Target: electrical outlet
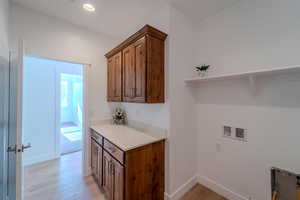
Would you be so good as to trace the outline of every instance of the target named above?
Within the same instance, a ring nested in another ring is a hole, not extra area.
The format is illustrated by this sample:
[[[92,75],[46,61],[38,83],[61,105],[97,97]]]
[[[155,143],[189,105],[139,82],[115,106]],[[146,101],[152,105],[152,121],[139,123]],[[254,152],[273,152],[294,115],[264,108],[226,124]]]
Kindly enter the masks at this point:
[[[235,128],[235,136],[234,134],[235,138],[235,139],[243,141],[247,141],[247,138],[246,129],[240,128]]]
[[[226,138],[230,138],[230,139],[242,141],[247,142],[247,130],[243,128],[238,128],[225,125],[223,125],[222,128],[223,129],[222,132],[222,136]]]
[[[228,126],[223,126],[223,137],[232,137],[233,136],[232,129],[233,131],[232,127]]]

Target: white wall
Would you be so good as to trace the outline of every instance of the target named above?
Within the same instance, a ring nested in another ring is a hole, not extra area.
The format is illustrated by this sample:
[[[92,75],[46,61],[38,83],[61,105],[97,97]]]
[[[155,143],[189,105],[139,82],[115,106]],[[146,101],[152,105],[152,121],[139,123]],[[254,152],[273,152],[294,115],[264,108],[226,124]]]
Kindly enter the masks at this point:
[[[169,67],[169,84],[170,118],[170,132],[169,147],[168,151],[169,155],[169,166],[170,170],[169,175],[170,182],[168,192],[171,198],[176,198],[183,190],[179,190],[183,185],[192,181],[197,171],[196,150],[197,146],[196,139],[196,116],[194,100],[184,84],[183,79],[191,75],[189,67],[194,65],[195,57],[194,53],[196,49],[196,46],[194,42],[195,34],[194,24],[182,13],[173,7],[171,8],[170,25],[170,34],[169,38],[170,42]]]
[[[168,100],[166,103],[162,104],[146,104],[126,103],[111,103],[110,106],[112,111],[113,111],[115,107],[121,107],[126,110],[128,120],[130,120],[142,122],[155,126],[166,129],[169,129],[169,114],[168,116],[169,111]]]
[[[28,165],[56,158],[60,155],[58,142],[60,135],[57,131],[59,128],[59,118],[60,112],[55,109],[60,107],[59,103],[59,99],[60,73],[77,74],[81,74],[83,66],[81,65],[63,62],[58,62],[54,60],[41,59],[32,57],[26,57],[24,61],[23,99],[23,125],[22,129],[23,135],[23,144],[31,143],[32,147],[24,152],[23,159],[23,164]]]
[[[239,199],[251,197],[256,200],[263,200],[270,199],[270,167],[274,166],[300,173],[299,147],[298,120],[300,113],[300,89],[299,74],[288,74],[282,76],[259,78],[257,82],[257,95],[252,95],[247,80],[242,80],[215,82],[206,83],[190,89],[196,101],[198,132],[198,170],[200,181],[224,194],[231,195],[231,199]],[[197,36],[198,43],[197,64],[210,64],[212,68],[210,74],[221,74],[300,64],[299,54],[300,50],[300,15],[299,10],[300,2],[296,0],[283,1],[279,0],[241,0],[240,2],[216,15],[207,19],[200,24]],[[248,142],[245,143],[222,138],[221,126],[225,124],[248,129]],[[225,192],[226,188],[237,194]],[[217,149],[220,144],[220,151]]]

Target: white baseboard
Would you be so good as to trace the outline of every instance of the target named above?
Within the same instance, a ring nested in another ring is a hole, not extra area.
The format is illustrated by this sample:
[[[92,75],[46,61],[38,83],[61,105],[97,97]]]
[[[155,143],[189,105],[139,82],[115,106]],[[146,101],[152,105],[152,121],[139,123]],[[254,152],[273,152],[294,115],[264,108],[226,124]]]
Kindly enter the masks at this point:
[[[26,166],[38,163],[47,161],[52,160],[59,158],[59,156],[57,157],[54,153],[52,154],[47,154],[33,157],[27,158],[25,157],[23,160],[23,166]]]
[[[223,185],[216,182],[204,176],[195,175],[195,176],[191,178],[185,183],[179,187],[176,191],[171,194],[169,194],[165,193],[165,200],[178,200],[182,197],[194,186],[199,183],[200,184],[223,196],[228,199],[233,200],[249,200],[248,198],[241,195],[229,189]]]
[[[165,200],[178,200],[189,191],[192,187],[196,185],[198,180],[197,176],[193,176],[195,177],[190,178],[187,182],[180,186],[176,191],[171,194],[169,194],[165,193]]]
[[[202,185],[205,186],[210,189],[224,197],[231,200],[247,200],[249,199],[227,188],[223,185],[216,182],[204,176],[198,176],[198,180],[197,182]]]

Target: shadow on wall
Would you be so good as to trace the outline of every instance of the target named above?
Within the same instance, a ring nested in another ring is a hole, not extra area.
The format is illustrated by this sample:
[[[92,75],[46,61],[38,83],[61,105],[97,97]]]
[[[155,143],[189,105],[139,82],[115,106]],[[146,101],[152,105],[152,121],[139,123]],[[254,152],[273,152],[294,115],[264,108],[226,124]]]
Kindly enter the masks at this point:
[[[228,105],[244,105],[253,106],[276,107],[300,107],[300,73],[289,73],[272,76],[257,77],[255,81],[255,91],[252,90],[250,86],[248,78],[242,79],[231,80],[221,81],[212,81],[192,84],[187,86],[197,104],[205,104]]]

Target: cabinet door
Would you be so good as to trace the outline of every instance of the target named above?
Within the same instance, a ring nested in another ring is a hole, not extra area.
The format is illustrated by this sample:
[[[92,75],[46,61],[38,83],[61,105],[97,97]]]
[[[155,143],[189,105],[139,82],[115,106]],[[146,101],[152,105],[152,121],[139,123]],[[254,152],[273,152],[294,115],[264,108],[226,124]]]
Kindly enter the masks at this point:
[[[123,200],[124,198],[124,168],[119,162],[114,159],[112,160],[113,176],[113,200]]]
[[[145,41],[145,37],[144,37],[133,44],[134,48],[134,60],[135,72],[134,76],[133,101],[136,102],[145,102],[146,98],[145,99],[146,91],[146,54]]]
[[[103,170],[102,172],[103,168],[103,148],[100,146],[98,146],[98,182],[99,186],[102,186],[103,182]]]
[[[108,72],[107,93],[108,101],[115,101],[119,102],[122,101],[122,52],[120,52],[108,59]]]
[[[145,37],[144,37],[128,47],[123,50],[123,81],[124,101],[129,102],[145,102],[146,98],[145,97],[146,93],[145,88],[146,90],[146,54],[145,41]]]
[[[92,139],[91,142],[91,165],[92,173],[93,177],[96,179],[97,183],[99,179],[99,159],[98,161],[99,155],[99,149],[98,145],[94,139]]]
[[[112,170],[111,157],[107,152],[103,151],[103,185],[102,183],[105,193],[108,200],[112,200],[113,197],[112,192]]]
[[[108,66],[107,71],[108,69],[107,76],[108,77],[107,84],[107,100],[109,101],[113,101],[114,91],[114,79],[113,81],[114,73],[114,66],[113,57],[112,57],[110,58],[109,58],[107,62],[108,62]]]
[[[134,79],[135,74],[134,59],[134,49],[132,45],[130,45],[130,46],[124,49],[123,52],[123,100],[127,102],[133,101],[132,100],[134,95],[132,90],[135,86]]]
[[[147,95],[147,103],[163,103],[165,100],[165,81],[164,70],[165,54],[164,41],[163,41],[149,35],[145,37],[147,37],[147,71],[147,79],[146,77],[147,83],[147,87],[146,91]]]

